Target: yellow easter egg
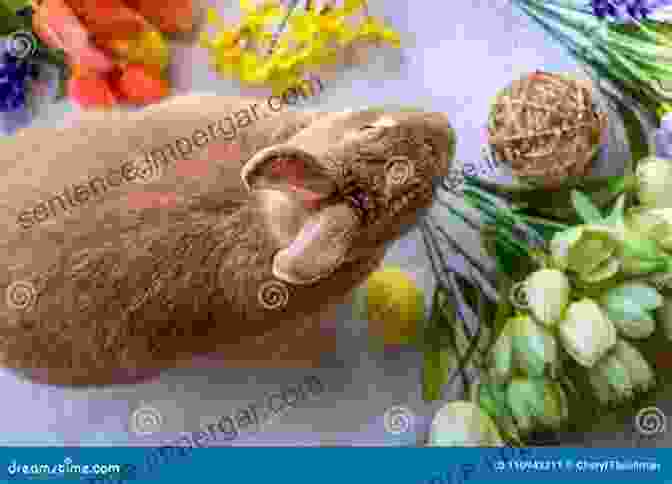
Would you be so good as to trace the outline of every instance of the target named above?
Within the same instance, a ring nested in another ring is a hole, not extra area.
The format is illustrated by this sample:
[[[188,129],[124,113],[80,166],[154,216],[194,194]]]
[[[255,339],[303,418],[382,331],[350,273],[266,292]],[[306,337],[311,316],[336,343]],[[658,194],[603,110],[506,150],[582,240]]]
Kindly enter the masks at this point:
[[[364,288],[366,292],[366,314],[369,324],[369,332],[372,337],[381,339],[386,344],[407,344],[414,340],[424,317],[425,306],[423,293],[414,280],[408,273],[397,267],[386,267],[372,274],[366,282]]]

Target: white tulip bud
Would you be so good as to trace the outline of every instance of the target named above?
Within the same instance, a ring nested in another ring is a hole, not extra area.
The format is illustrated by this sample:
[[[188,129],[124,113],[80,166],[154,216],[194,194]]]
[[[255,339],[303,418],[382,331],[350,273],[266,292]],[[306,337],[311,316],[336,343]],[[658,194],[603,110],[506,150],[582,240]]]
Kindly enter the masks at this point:
[[[499,447],[505,444],[493,420],[478,406],[472,402],[462,401],[454,401],[441,408],[432,421],[428,446],[434,446],[485,447]]]
[[[582,366],[591,367],[609,350],[615,345],[617,336],[616,329],[613,324],[605,315],[596,302],[588,298],[570,304],[566,312],[565,319],[559,323],[559,336],[565,350]]]
[[[542,269],[530,275],[525,284],[525,291],[529,308],[535,318],[540,322],[547,326],[551,326],[558,322],[562,317],[565,310],[568,305],[571,291],[569,280],[563,272],[551,269]]]

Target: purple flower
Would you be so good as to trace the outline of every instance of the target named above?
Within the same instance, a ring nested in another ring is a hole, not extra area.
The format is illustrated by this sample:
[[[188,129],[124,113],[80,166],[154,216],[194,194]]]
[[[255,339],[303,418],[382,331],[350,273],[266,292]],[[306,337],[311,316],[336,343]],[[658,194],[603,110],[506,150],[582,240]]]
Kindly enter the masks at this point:
[[[26,83],[31,79],[35,79],[38,73],[36,67],[28,62],[17,59],[5,52],[0,63],[0,112],[12,112],[26,108]]]
[[[590,5],[595,16],[621,22],[629,22],[633,20],[640,20],[645,19],[657,9],[667,7],[672,5],[672,0],[591,0]]]

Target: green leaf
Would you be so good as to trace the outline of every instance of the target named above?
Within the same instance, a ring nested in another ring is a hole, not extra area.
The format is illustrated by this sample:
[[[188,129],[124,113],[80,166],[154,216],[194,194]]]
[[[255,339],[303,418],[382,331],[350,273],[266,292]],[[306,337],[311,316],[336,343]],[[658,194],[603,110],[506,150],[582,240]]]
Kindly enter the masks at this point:
[[[467,185],[476,185],[489,192],[503,197],[510,201],[512,205],[516,207],[527,215],[540,215],[553,218],[564,223],[575,223],[580,222],[572,202],[571,190],[578,189],[589,194],[593,203],[599,207],[604,207],[612,203],[614,199],[620,192],[618,187],[623,183],[620,176],[612,176],[608,177],[585,177],[575,181],[567,181],[561,189],[551,190],[527,186],[503,184],[475,177],[464,177]]]
[[[31,1],[29,0],[2,0],[0,3],[7,8],[13,12],[17,12],[24,9],[32,6]]]
[[[586,223],[598,223],[602,221],[603,217],[598,208],[591,202],[590,198],[580,191],[574,189],[571,194],[573,206],[581,219]]]
[[[488,383],[479,385],[479,405],[493,418],[509,417],[511,414],[507,401],[506,385],[494,383]]]
[[[15,14],[15,10],[3,3],[0,3],[0,36],[6,36],[19,30],[25,30],[32,31],[32,27],[27,19]]]

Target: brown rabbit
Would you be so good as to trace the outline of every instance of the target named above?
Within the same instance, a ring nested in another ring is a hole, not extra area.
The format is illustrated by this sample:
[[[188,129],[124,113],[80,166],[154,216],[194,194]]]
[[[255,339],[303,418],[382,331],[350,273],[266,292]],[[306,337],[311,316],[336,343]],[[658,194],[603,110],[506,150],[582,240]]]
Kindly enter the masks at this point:
[[[125,183],[105,191],[101,196],[67,213],[56,213],[24,229],[18,221],[27,208],[81,179],[121,165],[119,160],[144,150],[148,139],[156,147],[203,126],[253,101],[218,97],[199,100],[200,116],[194,108],[194,96],[186,96],[136,113],[93,115],[57,132],[30,128],[6,143],[0,156],[5,170],[5,194],[0,216],[5,221],[5,236],[0,242],[0,257],[7,263],[1,274],[0,287],[6,288],[7,302],[0,310],[0,353],[4,365],[27,373],[39,369],[50,384],[113,384],[120,371],[161,370],[283,327],[288,327],[340,300],[372,270],[388,242],[397,238],[432,200],[433,179],[446,173],[454,154],[454,134],[445,115],[420,111],[388,112],[377,110],[316,115],[287,114],[292,126],[270,133],[279,126],[261,120],[239,131],[240,159],[219,162],[211,179],[182,182],[168,168],[162,177],[147,184]],[[153,189],[169,188],[179,196],[171,206],[136,208],[128,205],[129,193]],[[131,170],[136,180],[142,178],[138,163]]]

